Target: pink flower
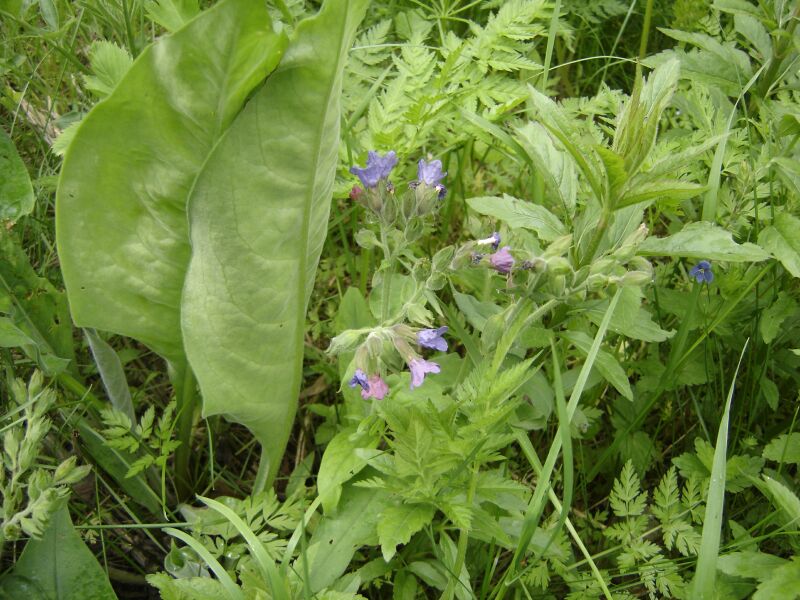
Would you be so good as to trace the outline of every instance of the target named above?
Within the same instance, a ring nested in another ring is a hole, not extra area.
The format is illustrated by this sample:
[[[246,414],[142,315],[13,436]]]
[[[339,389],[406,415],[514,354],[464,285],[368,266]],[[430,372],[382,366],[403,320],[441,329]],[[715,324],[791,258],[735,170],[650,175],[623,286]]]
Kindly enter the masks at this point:
[[[378,375],[369,376],[368,387],[362,388],[361,394],[362,398],[366,400],[372,397],[378,400],[381,400],[388,394],[389,390],[388,386],[384,380]]]

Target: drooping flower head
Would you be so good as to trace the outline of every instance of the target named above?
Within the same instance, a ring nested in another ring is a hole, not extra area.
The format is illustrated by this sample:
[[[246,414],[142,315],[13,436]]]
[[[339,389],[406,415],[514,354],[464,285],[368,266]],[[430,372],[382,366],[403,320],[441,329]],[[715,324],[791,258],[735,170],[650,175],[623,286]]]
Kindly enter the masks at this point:
[[[493,232],[492,235],[487,238],[475,241],[478,245],[491,245],[493,250],[496,252],[501,242],[501,237],[499,232]]]
[[[442,163],[439,159],[426,163],[425,159],[420,159],[418,163],[418,182],[423,183],[431,187],[436,187],[447,173],[442,171]]]
[[[410,388],[413,389],[422,385],[426,374],[432,373],[436,374],[440,373],[440,366],[436,363],[419,358],[416,358],[410,361],[409,366],[411,374],[411,381]]]
[[[497,271],[504,274],[509,273],[515,263],[513,256],[509,253],[510,247],[506,246],[489,256],[489,260],[492,267]]]
[[[700,260],[690,271],[690,276],[694,277],[698,283],[710,283],[714,280],[714,276],[710,262],[706,260]]]
[[[362,389],[361,394],[362,397],[365,401],[371,397],[381,401],[388,393],[389,389],[387,383],[377,374],[369,377],[368,382],[368,388]]]
[[[374,151],[369,151],[366,166],[364,168],[356,166],[351,167],[350,172],[358,177],[366,189],[375,188],[380,180],[388,178],[391,171],[397,163],[398,160],[395,151],[389,151],[383,157]]]
[[[448,342],[443,338],[443,334],[447,332],[448,328],[447,326],[443,326],[436,329],[425,329],[418,331],[416,335],[418,344],[424,347],[445,352],[448,348]]]

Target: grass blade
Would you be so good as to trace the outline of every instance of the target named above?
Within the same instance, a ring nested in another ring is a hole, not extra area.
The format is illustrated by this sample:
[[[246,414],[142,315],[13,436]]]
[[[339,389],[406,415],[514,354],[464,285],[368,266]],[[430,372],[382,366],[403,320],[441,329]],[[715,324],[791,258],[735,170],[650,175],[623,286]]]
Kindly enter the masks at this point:
[[[747,345],[745,343],[730,386],[722,419],[719,427],[706,506],[702,536],[695,575],[690,596],[699,600],[711,600],[715,597],[714,592],[722,522],[726,476],[726,467],[729,419],[735,383]]]

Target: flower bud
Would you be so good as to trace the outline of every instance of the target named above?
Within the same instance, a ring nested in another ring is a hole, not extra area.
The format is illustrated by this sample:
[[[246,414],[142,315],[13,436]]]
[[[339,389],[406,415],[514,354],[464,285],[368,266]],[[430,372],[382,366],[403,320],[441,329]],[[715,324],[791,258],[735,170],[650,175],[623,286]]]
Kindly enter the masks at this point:
[[[589,276],[586,281],[586,286],[588,290],[593,292],[600,291],[608,285],[609,279],[607,275],[598,273]]]
[[[355,349],[359,344],[362,337],[363,333],[355,330],[346,330],[332,339],[326,353],[333,355],[335,355]]]
[[[652,274],[644,271],[629,271],[619,279],[619,285],[624,286],[638,286],[650,284],[652,281]]]
[[[590,266],[590,274],[609,274],[613,266],[617,264],[617,262],[611,258],[605,257],[594,261]]]
[[[547,267],[549,271],[555,275],[566,275],[572,273],[572,268],[569,260],[561,256],[554,256],[547,259]]]
[[[355,238],[357,245],[365,249],[368,249],[374,247],[380,247],[380,243],[374,232],[368,229],[361,229],[356,233]]]

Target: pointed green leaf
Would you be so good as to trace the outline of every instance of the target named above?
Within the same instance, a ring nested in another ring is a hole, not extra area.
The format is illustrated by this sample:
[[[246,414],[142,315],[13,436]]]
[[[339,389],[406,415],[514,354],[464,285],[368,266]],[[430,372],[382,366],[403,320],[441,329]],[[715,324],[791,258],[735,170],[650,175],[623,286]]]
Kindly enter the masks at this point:
[[[48,527],[40,540],[29,540],[16,564],[10,581],[3,580],[3,591],[13,598],[46,598],[54,600],[117,600],[106,575],[97,560],[78,535],[71,522],[68,509],[64,506],[54,514]]]
[[[341,83],[343,67],[356,30],[365,12],[367,0],[326,1],[319,14],[300,23],[278,69],[251,100],[214,151],[193,190],[189,208],[192,254],[183,293],[182,322],[187,354],[202,391],[205,415],[222,414],[249,427],[268,455],[270,475],[275,475],[293,423],[302,373],[305,313],[327,227],[334,176],[338,158]]]
[[[509,227],[527,229],[536,232],[541,240],[551,241],[566,234],[566,230],[559,219],[544,207],[531,202],[520,200],[505,194],[501,197],[477,197],[468,199],[467,204],[478,213],[496,218],[506,223]]]
[[[389,562],[395,554],[398,545],[408,543],[415,533],[431,522],[435,511],[432,506],[421,504],[401,504],[389,507],[381,513],[377,527],[377,531],[382,552],[385,561]]]
[[[661,238],[651,237],[645,240],[639,247],[638,253],[645,256],[666,256],[735,262],[759,262],[768,258],[768,254],[760,247],[751,243],[738,244],[733,241],[731,233],[709,222],[701,221],[687,224],[678,234]]]
[[[32,185],[27,170],[12,141],[4,129],[0,128],[0,222],[7,220],[13,222],[32,211],[34,206],[34,195]]]
[[[210,153],[243,105],[247,96],[277,64],[285,44],[285,36],[274,32],[265,7],[249,0],[223,0],[174,34],[159,40],[139,56],[109,97],[95,106],[81,123],[66,153],[57,195],[56,220],[58,251],[75,324],[135,337],[169,360],[182,361],[183,347],[180,326],[180,299],[190,252],[186,206],[191,188]]]
[[[760,245],[778,259],[789,272],[795,277],[800,277],[800,219],[786,212],[779,212],[776,216],[772,225],[764,229],[759,236],[758,240]]]

